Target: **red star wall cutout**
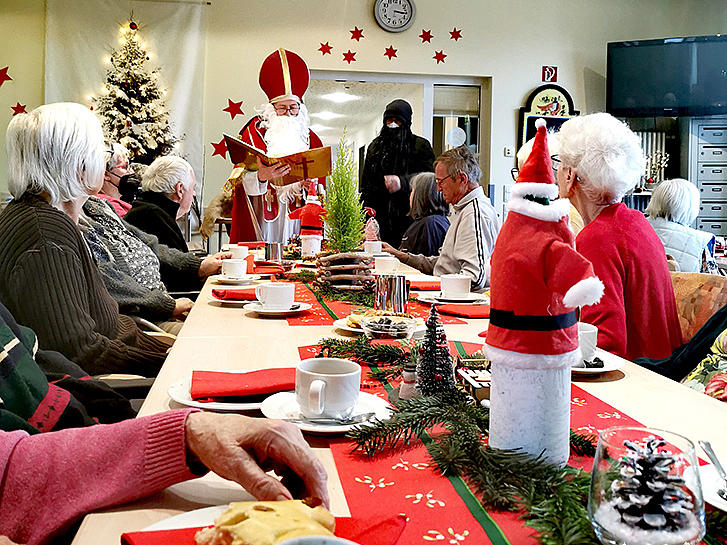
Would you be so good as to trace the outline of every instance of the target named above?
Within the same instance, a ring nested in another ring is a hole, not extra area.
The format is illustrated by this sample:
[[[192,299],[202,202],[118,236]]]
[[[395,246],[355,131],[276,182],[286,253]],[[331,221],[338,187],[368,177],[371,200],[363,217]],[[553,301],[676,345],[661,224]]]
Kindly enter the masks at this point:
[[[363,34],[363,30],[358,28],[359,27],[355,27],[354,30],[350,30],[351,35],[351,39],[353,40],[360,41],[360,39],[364,37]]]
[[[224,137],[220,142],[216,143],[210,143],[213,147],[214,151],[212,157],[219,155],[224,158],[222,159],[226,158],[227,148],[226,142],[225,142]]]
[[[447,55],[443,53],[443,51],[439,50],[441,51],[436,52],[432,58],[436,60],[437,64],[445,62],[444,60]]]
[[[6,81],[12,80],[12,78],[8,75],[8,71],[9,67],[3,67],[5,68],[0,69],[0,87]]]
[[[397,57],[397,49],[394,49],[393,46],[390,46],[385,49],[385,51],[384,55],[388,57],[390,61],[393,57]]]
[[[326,44],[320,43],[320,47],[318,50],[323,54],[321,55],[331,54],[332,46],[330,46],[328,42],[324,43]]]
[[[18,101],[15,106],[10,108],[14,111],[13,116],[14,116],[21,113],[27,113],[25,105],[21,105]]]
[[[343,60],[347,62],[349,64],[356,61],[355,56],[356,52],[353,52],[349,49],[347,52],[343,53]]]
[[[235,102],[228,98],[228,106],[222,110],[227,112],[231,115],[231,119],[235,120],[234,119],[236,115],[243,115],[243,112],[241,108],[243,101]]]
[[[457,29],[455,26],[451,32],[450,30],[450,38],[453,40],[458,41],[462,36],[461,29]]]
[[[425,30],[423,29],[421,34],[419,35],[420,39],[421,37],[422,43],[428,42],[426,43],[431,43],[431,38],[432,40],[433,36],[431,33],[431,30]]]

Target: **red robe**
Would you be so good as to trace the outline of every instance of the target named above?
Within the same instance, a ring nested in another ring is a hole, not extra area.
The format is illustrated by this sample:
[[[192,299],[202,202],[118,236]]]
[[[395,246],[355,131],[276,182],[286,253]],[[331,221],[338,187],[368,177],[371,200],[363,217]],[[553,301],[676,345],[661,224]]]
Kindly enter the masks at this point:
[[[258,220],[253,217],[252,209],[242,182],[235,187],[233,198],[233,205],[231,217],[232,221],[230,233],[230,242],[234,243],[242,241],[256,241],[257,237],[254,224]],[[255,116],[240,130],[240,139],[260,149],[267,151],[267,146],[264,140],[266,129],[261,126],[262,120],[261,116]],[[264,220],[269,221],[275,220],[280,212],[276,190],[272,186],[272,184],[268,184],[268,190],[265,196]],[[309,149],[323,146],[321,140],[313,131],[309,131]],[[325,177],[317,181],[325,187]]]

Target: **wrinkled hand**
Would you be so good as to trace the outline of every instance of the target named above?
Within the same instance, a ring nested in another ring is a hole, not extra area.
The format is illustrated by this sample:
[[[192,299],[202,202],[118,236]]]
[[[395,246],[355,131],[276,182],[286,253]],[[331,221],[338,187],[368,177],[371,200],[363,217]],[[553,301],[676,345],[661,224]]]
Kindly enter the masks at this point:
[[[272,179],[282,177],[290,173],[291,168],[289,164],[283,162],[279,162],[269,166],[263,165],[258,158],[258,166],[257,177],[260,182],[265,182]]]
[[[175,300],[175,307],[172,316],[178,319],[183,319],[189,312],[193,308],[194,303],[191,299],[187,298],[180,298]]]
[[[328,507],[327,476],[322,465],[313,453],[296,426],[283,421],[246,417],[241,415],[199,412],[188,415],[185,426],[187,446],[205,466],[224,478],[236,481],[259,500],[280,500],[293,499],[291,492],[277,479],[265,473],[273,469],[278,476],[288,476],[292,473],[302,480],[305,488],[303,496],[320,498]]]
[[[397,257],[400,261],[405,262],[408,258],[408,254],[395,248],[386,242],[382,242],[382,251],[389,253]]]
[[[384,175],[384,182],[389,193],[395,193],[401,189],[401,183],[400,178],[396,175]]]
[[[16,543],[15,543],[5,536],[0,536],[0,545],[20,545]]]
[[[201,278],[204,278],[213,274],[217,274],[220,270],[222,265],[222,260],[232,258],[232,253],[228,252],[219,252],[205,258],[200,265],[198,273]]]

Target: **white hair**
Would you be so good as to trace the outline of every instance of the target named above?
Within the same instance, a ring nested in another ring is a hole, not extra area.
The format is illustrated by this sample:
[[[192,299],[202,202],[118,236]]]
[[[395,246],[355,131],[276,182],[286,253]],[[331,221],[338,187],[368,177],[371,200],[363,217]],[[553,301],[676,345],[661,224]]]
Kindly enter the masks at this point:
[[[101,124],[93,112],[86,107],[75,103],[55,103],[37,107],[29,113],[15,116],[8,126],[6,137],[9,175],[8,184],[11,194],[17,199],[27,192],[34,194],[48,193],[52,205],[73,201],[83,196],[96,192],[102,183],[104,170],[104,142]]]
[[[562,125],[558,134],[560,148],[559,153],[562,166],[572,168],[579,180],[582,189],[587,198],[597,204],[603,205],[619,202],[627,192],[634,188],[644,171],[645,162],[638,138],[625,123],[606,113],[597,113],[589,115],[571,118]]]
[[[107,143],[107,153],[106,170],[109,171],[113,170],[117,165],[125,160],[129,161],[129,151],[120,143],[115,142],[112,144]],[[110,157],[109,155],[109,151],[111,151]]]
[[[288,155],[309,149],[310,121],[306,106],[301,103],[298,115],[294,116],[277,115],[273,103],[268,103],[259,110],[259,115],[263,120],[261,124],[266,130],[264,138],[267,148],[267,155],[271,157]]]
[[[654,191],[645,212],[652,218],[663,218],[683,225],[690,226],[696,218],[699,212],[700,196],[697,187],[686,179],[678,178],[661,182]]]
[[[531,153],[535,137],[533,137],[523,144],[516,154],[518,169],[522,169],[525,162]],[[551,157],[554,155],[559,154],[559,145],[557,133],[553,131],[547,131],[547,138],[548,150]]]
[[[150,191],[169,195],[175,192],[175,188],[177,183],[181,182],[185,189],[189,190],[193,177],[193,171],[191,165],[185,160],[177,156],[161,156],[154,160],[145,170],[142,177],[141,186],[143,191]]]

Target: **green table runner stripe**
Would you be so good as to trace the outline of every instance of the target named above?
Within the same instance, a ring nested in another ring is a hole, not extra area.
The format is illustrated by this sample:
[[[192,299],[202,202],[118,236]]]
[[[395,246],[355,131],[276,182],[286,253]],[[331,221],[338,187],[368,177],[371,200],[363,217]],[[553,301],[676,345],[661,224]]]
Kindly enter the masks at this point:
[[[321,296],[320,296],[310,287],[308,283],[304,283],[304,286],[315,296],[317,300],[326,311],[329,315],[329,316],[335,320],[340,319],[328,306]]]
[[[454,341],[453,343],[460,357],[465,357],[468,355],[461,341]]]

